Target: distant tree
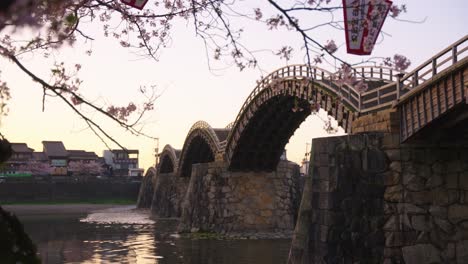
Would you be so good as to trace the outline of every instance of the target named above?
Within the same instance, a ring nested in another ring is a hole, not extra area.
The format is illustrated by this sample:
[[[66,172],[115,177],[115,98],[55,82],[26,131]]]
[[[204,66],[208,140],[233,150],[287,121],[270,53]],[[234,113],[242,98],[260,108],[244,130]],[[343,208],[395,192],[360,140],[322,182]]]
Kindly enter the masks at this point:
[[[341,0],[310,0],[280,1],[268,0],[264,2],[232,0],[150,0],[142,11],[130,7],[117,0],[3,0],[0,5],[0,56],[9,60],[31,78],[38,83],[45,96],[54,96],[60,98],[68,106],[105,142],[109,140],[121,146],[115,139],[88,115],[90,109],[111,119],[132,133],[138,135],[146,135],[137,127],[144,113],[152,109],[157,97],[155,93],[144,88],[139,89],[146,97],[145,102],[137,106],[133,101],[123,106],[109,105],[105,106],[97,105],[81,94],[80,89],[82,81],[77,75],[81,68],[80,64],[71,65],[57,58],[55,63],[49,66],[51,71],[50,81],[32,72],[23,61],[26,54],[40,54],[48,58],[65,45],[72,45],[78,41],[87,42],[97,41],[98,36],[94,36],[85,25],[91,23],[102,28],[102,36],[114,38],[125,49],[130,50],[140,56],[150,57],[157,61],[161,52],[170,43],[173,25],[178,20],[185,20],[188,25],[192,25],[195,35],[204,42],[210,65],[214,61],[221,61],[228,65],[236,65],[241,71],[247,67],[257,67],[258,63],[255,50],[244,42],[243,30],[256,23],[263,24],[266,31],[278,31],[278,35],[284,30],[296,32],[302,41],[302,50],[305,64],[313,65],[333,60],[342,65],[340,79],[362,90],[366,88],[361,83],[355,82],[353,72],[349,71],[351,64],[336,56],[337,47],[335,40],[330,39],[324,43],[317,40],[314,33],[317,28],[327,27],[338,29],[343,29],[343,21],[334,20],[335,13],[344,11]],[[280,37],[272,53],[286,60],[290,59],[294,50],[289,44],[289,40]],[[380,59],[381,64],[392,66],[399,70],[405,70],[411,63],[402,54]],[[0,79],[0,112],[7,114],[6,104],[10,96],[8,84]],[[15,33],[17,29],[25,26],[35,29],[27,41]],[[391,6],[390,17],[397,18],[402,12],[406,12],[406,6]],[[310,18],[317,14],[325,14],[330,15],[318,24],[311,24]],[[367,16],[362,23],[368,24],[383,14],[374,9],[370,20]],[[384,0],[369,0],[374,4],[381,4]],[[82,51],[88,55],[92,55],[92,48]]]
[[[78,161],[71,161],[68,166],[68,170],[75,176],[77,176],[80,180],[85,181],[90,177],[100,175],[103,171],[102,165],[100,163],[93,161],[88,162]]]
[[[45,176],[50,175],[54,170],[54,168],[50,166],[50,164],[49,163],[39,162],[30,162],[30,163],[23,165],[22,164],[19,168],[19,170],[24,171],[29,171],[33,174],[31,175]]]

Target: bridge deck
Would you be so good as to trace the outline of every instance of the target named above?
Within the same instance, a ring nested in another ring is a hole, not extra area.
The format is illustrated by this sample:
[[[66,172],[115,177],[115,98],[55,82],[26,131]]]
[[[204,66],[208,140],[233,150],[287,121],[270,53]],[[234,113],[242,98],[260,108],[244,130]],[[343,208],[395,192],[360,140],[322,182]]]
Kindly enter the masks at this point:
[[[468,35],[467,35],[433,57],[411,72],[400,79],[398,91],[401,96],[395,105],[398,109],[400,113],[400,140],[403,142],[414,136],[421,130],[448,113],[461,107],[464,107],[468,102],[468,56]]]

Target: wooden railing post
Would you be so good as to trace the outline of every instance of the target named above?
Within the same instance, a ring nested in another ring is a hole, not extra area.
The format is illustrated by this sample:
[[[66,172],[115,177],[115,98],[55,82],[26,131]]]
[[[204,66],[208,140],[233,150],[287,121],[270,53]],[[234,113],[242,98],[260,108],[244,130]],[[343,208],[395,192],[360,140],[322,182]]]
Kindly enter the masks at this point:
[[[457,61],[457,47],[456,45],[452,47],[452,62],[454,65]]]
[[[418,71],[416,71],[417,72],[414,72],[413,79],[413,83],[414,87],[413,85],[412,89],[418,86],[419,82],[419,80]]]
[[[397,81],[396,87],[397,89],[397,99],[398,101],[401,95],[401,90],[402,86],[401,79],[404,75],[403,73],[398,73],[397,75],[396,73]]]

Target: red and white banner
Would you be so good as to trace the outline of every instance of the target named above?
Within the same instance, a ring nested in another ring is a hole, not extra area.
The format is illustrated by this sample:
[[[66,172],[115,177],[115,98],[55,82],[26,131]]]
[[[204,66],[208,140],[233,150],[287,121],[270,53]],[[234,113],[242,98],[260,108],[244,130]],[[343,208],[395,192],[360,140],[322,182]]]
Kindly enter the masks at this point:
[[[146,4],[148,0],[121,0],[123,3],[131,6],[138,9],[143,9]]]
[[[392,4],[392,2],[388,0],[343,0],[343,5],[344,19],[347,48],[347,52],[351,54],[364,55],[369,55],[372,51],[383,24]]]

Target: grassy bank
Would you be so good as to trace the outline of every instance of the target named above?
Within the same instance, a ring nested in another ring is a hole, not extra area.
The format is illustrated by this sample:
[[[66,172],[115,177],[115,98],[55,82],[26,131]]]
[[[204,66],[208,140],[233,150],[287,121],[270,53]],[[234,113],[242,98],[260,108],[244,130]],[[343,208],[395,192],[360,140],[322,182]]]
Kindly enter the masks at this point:
[[[131,205],[136,204],[136,200],[124,199],[96,199],[88,200],[84,199],[86,200],[52,201],[29,201],[7,202],[1,202],[0,200],[0,205],[56,205],[77,204],[106,204],[127,205]]]

